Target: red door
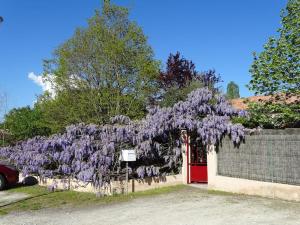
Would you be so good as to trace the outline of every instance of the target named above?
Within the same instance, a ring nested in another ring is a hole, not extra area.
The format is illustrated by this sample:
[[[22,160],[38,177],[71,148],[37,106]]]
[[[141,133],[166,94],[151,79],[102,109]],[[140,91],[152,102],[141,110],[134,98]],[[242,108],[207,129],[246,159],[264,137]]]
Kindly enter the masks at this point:
[[[190,176],[189,183],[207,183],[208,180],[207,175],[207,154],[205,146],[204,146],[198,142],[192,142],[189,149],[189,154],[190,158],[189,163],[189,171]]]

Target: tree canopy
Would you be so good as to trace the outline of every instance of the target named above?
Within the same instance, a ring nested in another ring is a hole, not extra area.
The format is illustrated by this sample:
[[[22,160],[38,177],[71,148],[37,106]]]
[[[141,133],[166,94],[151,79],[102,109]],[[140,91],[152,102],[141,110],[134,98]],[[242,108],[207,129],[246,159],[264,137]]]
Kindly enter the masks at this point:
[[[159,69],[159,62],[154,59],[154,55],[141,28],[134,22],[128,18],[128,9],[110,4],[106,1],[101,12],[96,11],[95,15],[89,19],[87,28],[78,28],[73,36],[55,50],[53,58],[45,61],[45,76],[51,76],[56,90],[56,95],[54,99],[44,98],[40,103],[40,107],[45,111],[51,121],[64,125],[76,122],[85,122],[102,123],[107,122],[109,118],[115,115],[122,114],[129,116],[133,119],[142,118],[145,114],[146,103],[154,96],[157,91],[157,84],[156,79]]]
[[[254,52],[254,60],[250,70],[253,77],[248,86],[250,90],[255,91],[255,94],[259,94],[270,95],[271,98],[265,102],[260,102],[249,104],[250,117],[243,122],[244,125],[252,127],[256,126],[260,126],[264,128],[275,128],[300,127],[300,117],[299,100],[287,103],[286,99],[299,98],[300,90],[300,4],[300,0],[288,0],[286,8],[282,11],[281,18],[282,27],[278,29],[279,35],[276,37],[271,37],[264,46],[264,50],[258,55]],[[282,97],[284,101],[279,101]]]
[[[281,18],[282,27],[278,29],[279,35],[276,37],[271,37],[264,46],[264,50],[259,54],[254,53],[254,61],[251,67],[250,71],[252,75],[252,80],[250,81],[249,88],[257,94],[265,94],[267,95],[282,92],[287,92],[300,93],[300,17],[300,0],[289,0],[285,9],[282,11]]]
[[[220,75],[219,77],[214,70],[205,71],[200,73],[196,69],[195,65],[192,61],[185,58],[178,52],[175,54],[170,54],[167,60],[166,66],[165,70],[160,71],[158,79],[159,86],[161,90],[161,93],[159,97],[159,102],[161,106],[172,106],[177,102],[185,100],[188,94],[194,90],[203,87],[207,87],[213,91],[218,89],[214,86],[221,81]]]
[[[12,136],[10,141],[13,143],[17,141],[23,140],[34,137],[34,136],[39,135],[48,135],[51,133],[51,129],[46,125],[47,123],[43,120],[43,116],[40,111],[36,108],[32,109],[28,106],[27,107],[15,108],[9,111],[5,116],[3,124],[0,126],[2,127],[9,130],[9,131]]]
[[[192,80],[197,76],[197,72],[195,68],[195,64],[190,60],[188,60],[181,56],[179,52],[176,52],[176,54],[170,54],[167,60],[166,66],[166,70],[165,71],[161,71],[159,75],[159,79],[161,87],[166,90],[167,89],[174,86],[180,88],[186,87],[189,83]]]

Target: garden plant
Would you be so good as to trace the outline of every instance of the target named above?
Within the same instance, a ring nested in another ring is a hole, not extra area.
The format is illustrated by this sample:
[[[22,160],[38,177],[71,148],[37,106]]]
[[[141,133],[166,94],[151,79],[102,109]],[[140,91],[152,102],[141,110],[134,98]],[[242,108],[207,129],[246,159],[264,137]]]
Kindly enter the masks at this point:
[[[46,178],[76,179],[85,183],[89,183],[98,188],[110,183],[111,179],[122,172],[124,166],[119,160],[120,150],[126,148],[135,148],[138,160],[130,167],[131,175],[140,178],[147,176],[157,176],[169,173],[179,173],[181,166],[181,147],[182,141],[180,135],[180,130],[185,129],[189,132],[196,132],[200,141],[205,145],[211,144],[215,145],[219,143],[225,135],[229,135],[234,143],[238,144],[244,137],[244,128],[239,124],[231,124],[230,119],[234,116],[244,116],[244,112],[240,112],[231,107],[224,97],[205,88],[200,88],[190,93],[185,101],[181,101],[170,107],[162,108],[158,106],[150,108],[146,117],[142,120],[132,121],[127,117],[122,115],[116,116],[111,119],[111,123],[103,125],[85,124],[72,125],[66,128],[66,132],[48,137],[38,136],[0,150],[0,157],[4,157],[15,163],[24,175],[35,175]]]

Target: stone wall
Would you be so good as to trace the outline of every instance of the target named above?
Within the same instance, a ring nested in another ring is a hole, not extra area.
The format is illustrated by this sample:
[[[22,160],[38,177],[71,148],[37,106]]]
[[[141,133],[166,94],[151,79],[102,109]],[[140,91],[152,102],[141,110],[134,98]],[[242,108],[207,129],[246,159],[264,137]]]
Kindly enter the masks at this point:
[[[182,184],[182,175],[180,174],[178,175],[174,175],[155,177],[151,177],[143,179],[130,179],[128,182],[128,193],[153,189],[162,187],[171,186]],[[70,186],[70,190],[81,192],[88,192],[95,193],[100,192],[96,189],[90,184],[87,185],[81,182],[75,181],[77,180],[72,180],[65,182],[59,179],[50,179],[40,180],[37,178],[39,181],[39,185],[44,186],[50,186],[55,183],[58,189],[66,189]],[[125,179],[124,181],[113,181],[108,185],[100,189],[101,193],[107,195],[126,193],[127,187]],[[22,175],[20,175],[20,181],[24,180],[23,179]]]

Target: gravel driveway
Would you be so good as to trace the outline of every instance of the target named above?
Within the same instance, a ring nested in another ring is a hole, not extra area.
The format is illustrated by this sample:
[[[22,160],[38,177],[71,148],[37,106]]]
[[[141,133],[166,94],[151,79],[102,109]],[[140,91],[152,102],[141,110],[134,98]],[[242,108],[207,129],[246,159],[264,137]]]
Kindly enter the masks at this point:
[[[234,195],[209,194],[205,191],[190,187],[180,191],[153,197],[148,197],[137,199],[127,202],[87,208],[42,210],[28,213],[12,214],[6,216],[0,217],[0,225],[88,225],[137,225],[141,224],[146,225],[197,225],[231,225],[235,224],[244,225],[252,225],[256,224],[269,225],[300,225],[300,203],[290,202],[254,197]]]

